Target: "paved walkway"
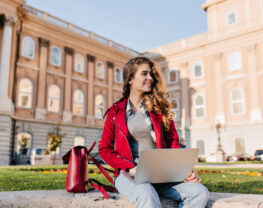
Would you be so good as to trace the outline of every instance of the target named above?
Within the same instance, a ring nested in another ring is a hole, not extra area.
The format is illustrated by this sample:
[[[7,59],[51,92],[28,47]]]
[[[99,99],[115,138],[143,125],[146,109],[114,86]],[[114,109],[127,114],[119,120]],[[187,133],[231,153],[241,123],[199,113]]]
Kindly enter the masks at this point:
[[[97,191],[94,191],[86,193],[80,193],[76,194],[72,193],[69,193],[64,190],[56,190],[52,191],[24,191],[4,192],[0,192],[0,207],[3,208],[71,208],[116,208],[114,207],[123,208],[136,208],[131,203],[117,193],[111,193],[111,198],[107,199],[103,198],[101,193]],[[208,202],[206,208],[263,208],[263,195],[249,194],[216,193],[210,193],[209,201]],[[162,208],[176,208],[178,204],[171,200],[161,198]]]

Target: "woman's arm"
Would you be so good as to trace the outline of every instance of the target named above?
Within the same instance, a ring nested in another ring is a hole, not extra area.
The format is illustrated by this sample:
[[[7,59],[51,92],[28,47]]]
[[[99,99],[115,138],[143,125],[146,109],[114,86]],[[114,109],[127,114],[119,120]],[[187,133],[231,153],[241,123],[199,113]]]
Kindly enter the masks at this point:
[[[176,130],[174,121],[173,120],[170,122],[170,126],[169,131],[165,131],[165,134],[164,139],[166,139],[167,147],[170,148],[180,148],[179,142],[179,138]]]
[[[113,116],[113,112],[110,112],[113,110],[110,110],[105,123],[99,147],[99,154],[105,162],[109,164],[112,167],[116,169],[120,168],[121,169],[125,171],[128,169],[132,168],[136,165],[133,162],[122,156],[116,151],[114,150],[115,138],[115,127],[112,122],[111,120]]]

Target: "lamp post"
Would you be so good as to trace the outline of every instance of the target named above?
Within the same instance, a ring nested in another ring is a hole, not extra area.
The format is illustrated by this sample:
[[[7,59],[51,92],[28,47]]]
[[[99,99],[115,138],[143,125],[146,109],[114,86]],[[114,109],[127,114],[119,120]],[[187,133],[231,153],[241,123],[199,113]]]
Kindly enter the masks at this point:
[[[225,161],[225,157],[224,156],[225,154],[222,148],[221,142],[220,131],[222,127],[221,123],[218,122],[216,125],[217,137],[218,135],[217,140],[217,145],[216,156],[216,160],[217,162],[221,162]]]

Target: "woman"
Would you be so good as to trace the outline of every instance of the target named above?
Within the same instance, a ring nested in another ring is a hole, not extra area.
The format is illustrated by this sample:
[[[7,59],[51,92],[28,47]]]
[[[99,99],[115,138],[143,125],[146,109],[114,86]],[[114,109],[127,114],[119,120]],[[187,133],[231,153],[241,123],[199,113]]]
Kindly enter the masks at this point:
[[[99,154],[107,163],[115,169],[115,186],[120,194],[124,196],[138,207],[145,208],[161,208],[159,196],[173,199],[180,202],[179,207],[190,208],[198,208],[205,207],[208,199],[208,190],[202,185],[196,171],[192,171],[190,175],[186,178],[184,182],[176,183],[150,184],[150,183],[134,184],[132,179],[136,172],[136,167],[139,157],[139,151],[154,148],[180,148],[178,137],[173,119],[173,115],[165,91],[165,86],[160,72],[152,61],[144,57],[134,57],[125,64],[123,73],[124,85],[123,98],[112,106],[104,115],[108,115],[104,127],[99,148]]]

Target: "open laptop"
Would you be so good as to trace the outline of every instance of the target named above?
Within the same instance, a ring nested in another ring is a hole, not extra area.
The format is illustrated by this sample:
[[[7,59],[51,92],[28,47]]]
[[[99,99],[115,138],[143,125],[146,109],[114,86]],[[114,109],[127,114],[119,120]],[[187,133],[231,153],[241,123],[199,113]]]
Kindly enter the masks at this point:
[[[137,166],[136,173],[134,179],[134,184],[138,184],[146,182],[155,183],[178,182],[183,181],[189,174],[193,168],[197,158],[198,154],[198,148],[185,149],[179,148],[177,149],[157,149],[145,150],[140,152],[140,157],[139,162]]]

